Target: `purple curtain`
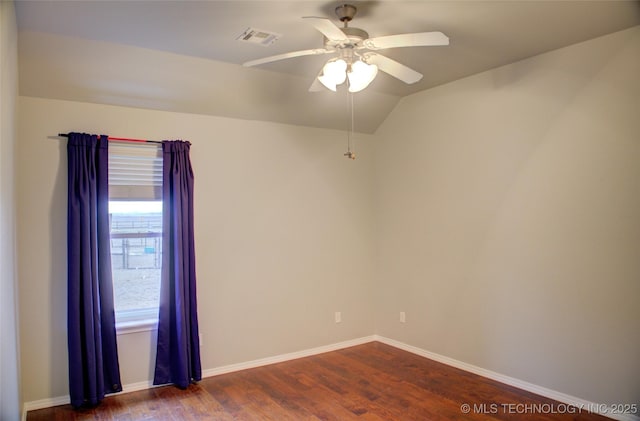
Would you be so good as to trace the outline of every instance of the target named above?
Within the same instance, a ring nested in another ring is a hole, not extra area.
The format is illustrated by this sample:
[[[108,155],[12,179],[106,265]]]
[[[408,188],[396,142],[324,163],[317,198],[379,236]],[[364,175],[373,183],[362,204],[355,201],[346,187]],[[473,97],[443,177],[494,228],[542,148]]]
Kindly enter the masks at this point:
[[[121,391],[121,386],[116,339],[114,304],[110,253],[108,173],[108,137],[76,133],[70,133],[67,147],[68,157],[68,332],[69,382],[71,404],[76,407],[97,405],[106,394]]]
[[[201,380],[201,370],[196,295],[196,284],[194,238],[193,188],[194,179],[189,155],[190,143],[181,141],[164,141],[162,145],[163,149],[163,230],[161,283],[156,362],[154,380],[154,384],[172,383],[185,389],[191,382]]]

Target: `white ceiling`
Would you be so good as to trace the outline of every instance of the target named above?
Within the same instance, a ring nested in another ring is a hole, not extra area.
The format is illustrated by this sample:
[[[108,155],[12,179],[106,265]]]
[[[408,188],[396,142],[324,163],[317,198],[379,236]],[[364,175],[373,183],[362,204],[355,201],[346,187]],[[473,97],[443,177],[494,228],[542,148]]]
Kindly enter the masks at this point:
[[[18,0],[16,4],[19,39],[20,94],[25,95],[278,122],[339,129],[348,127],[345,91],[308,93],[308,87],[328,56],[306,56],[251,68],[240,66],[246,61],[285,52],[322,47],[322,36],[300,17],[313,16],[335,17],[333,9],[343,2],[327,1],[96,1]],[[386,50],[382,53],[423,73],[425,78],[413,85],[407,85],[381,72],[367,90],[355,95],[357,132],[373,133],[401,97],[464,77],[542,53],[640,24],[640,1],[517,1],[426,1],[352,1],[359,9],[351,26],[365,29],[371,37],[412,32],[441,31],[449,36],[451,44],[446,47],[421,47]],[[248,26],[283,34],[282,38],[268,48],[235,40]]]

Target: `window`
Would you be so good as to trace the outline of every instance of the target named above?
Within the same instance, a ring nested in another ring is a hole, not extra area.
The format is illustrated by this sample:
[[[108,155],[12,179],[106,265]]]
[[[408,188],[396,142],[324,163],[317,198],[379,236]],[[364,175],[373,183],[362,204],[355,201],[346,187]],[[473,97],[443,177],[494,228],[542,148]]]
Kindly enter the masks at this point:
[[[110,201],[111,244],[112,270],[114,289],[114,302],[117,324],[144,320],[151,321],[157,318],[160,282],[160,271],[162,260],[162,202],[158,201],[144,202]]]
[[[119,332],[132,329],[149,328],[157,323],[160,287],[160,274],[162,262],[162,160],[159,148],[147,145],[118,145],[109,145],[109,204],[112,268],[116,324]]]

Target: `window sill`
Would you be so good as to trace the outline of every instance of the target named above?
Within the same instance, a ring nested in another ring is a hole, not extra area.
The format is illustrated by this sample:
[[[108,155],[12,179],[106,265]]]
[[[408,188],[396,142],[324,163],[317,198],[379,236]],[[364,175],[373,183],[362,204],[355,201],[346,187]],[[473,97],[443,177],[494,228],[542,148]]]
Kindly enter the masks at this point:
[[[150,331],[157,330],[158,319],[146,319],[144,320],[129,321],[116,323],[116,334],[119,335]]]

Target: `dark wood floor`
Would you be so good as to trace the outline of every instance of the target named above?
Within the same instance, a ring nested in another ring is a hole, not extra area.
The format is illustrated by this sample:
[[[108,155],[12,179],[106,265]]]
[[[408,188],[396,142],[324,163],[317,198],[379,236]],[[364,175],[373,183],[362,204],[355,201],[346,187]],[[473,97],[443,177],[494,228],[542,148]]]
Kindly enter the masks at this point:
[[[76,411],[68,405],[28,412],[27,421],[55,420],[265,420],[524,420],[607,420],[595,414],[578,413],[577,409],[464,371],[376,342],[332,352],[253,369],[207,378],[184,391],[170,386],[107,397],[96,409]]]

